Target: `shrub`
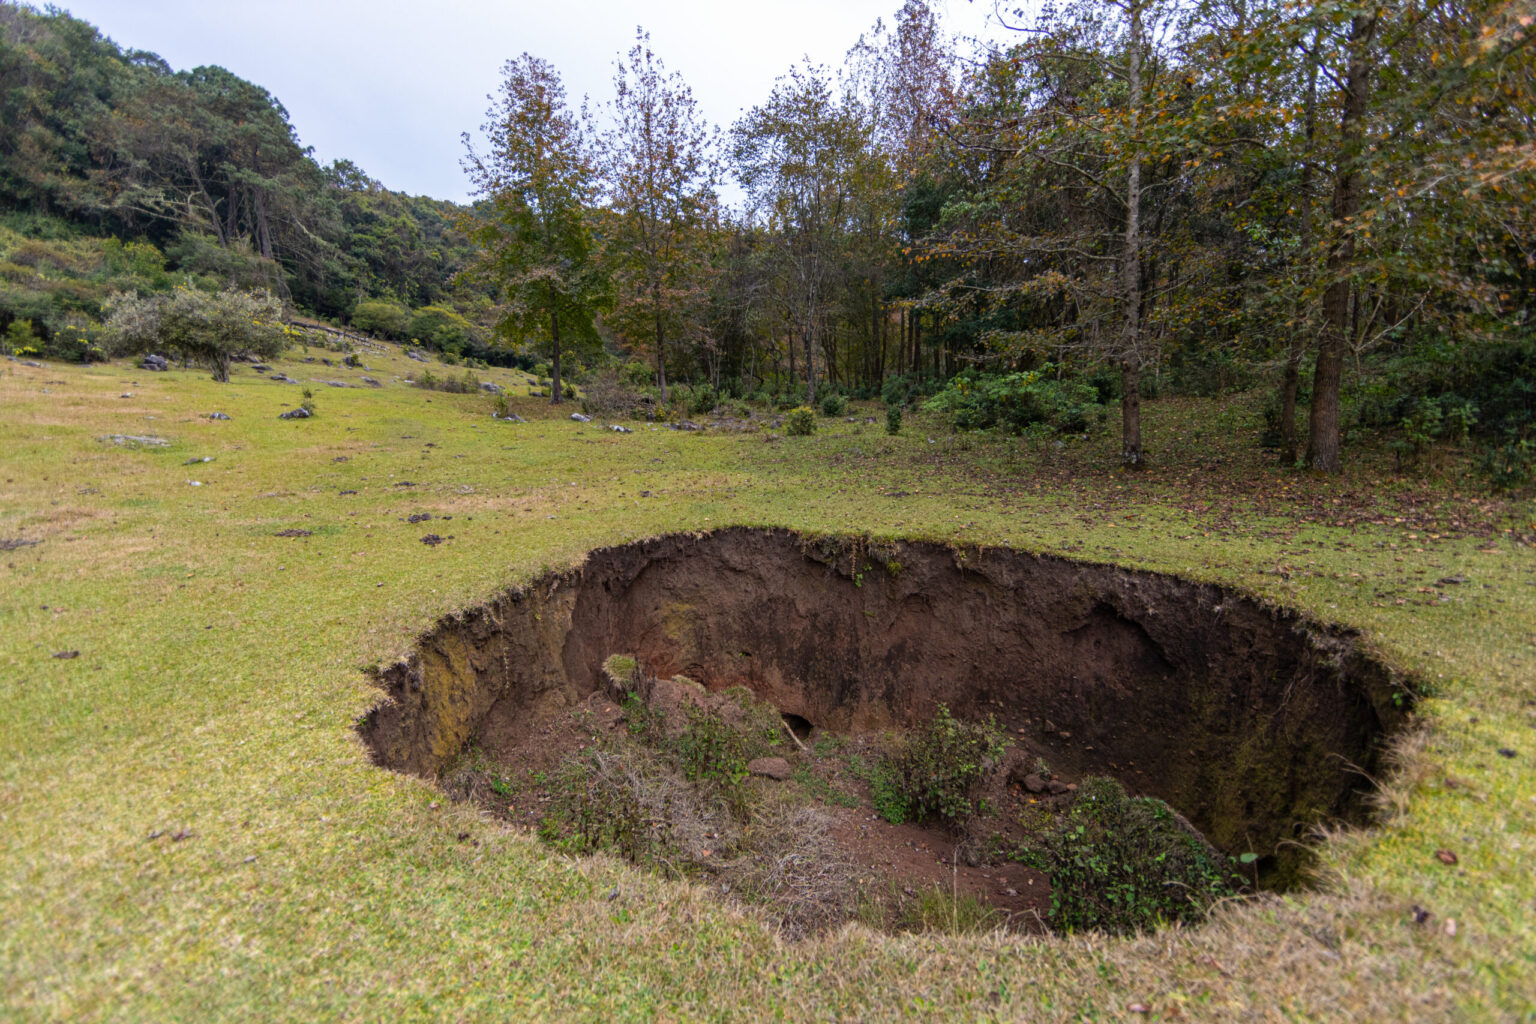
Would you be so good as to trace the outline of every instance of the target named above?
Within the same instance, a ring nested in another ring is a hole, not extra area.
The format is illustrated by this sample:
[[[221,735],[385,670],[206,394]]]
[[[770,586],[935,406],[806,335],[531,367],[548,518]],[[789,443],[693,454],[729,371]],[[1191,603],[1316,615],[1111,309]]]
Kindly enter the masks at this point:
[[[411,314],[407,327],[408,333],[423,344],[439,352],[459,356],[475,337],[475,329],[469,321],[452,308],[441,304],[435,304],[420,308]]]
[[[903,414],[901,408],[895,405],[887,407],[885,423],[885,430],[888,435],[899,435],[902,425]]]
[[[1006,747],[1006,739],[990,718],[986,723],[974,724],[958,721],[942,703],[934,718],[923,731],[909,740],[888,762],[904,795],[910,817],[917,820],[936,818],[948,824],[957,824],[978,811],[971,794],[986,772],[1001,756]]]
[[[950,380],[943,390],[925,404],[924,409],[945,414],[958,430],[997,428],[1018,433],[1035,424],[1046,424],[1061,432],[1084,433],[1097,411],[1096,391],[1081,381],[1061,381],[1048,376],[1054,368],[1048,364],[1036,370],[1003,374],[963,373]]]
[[[385,299],[365,299],[356,304],[350,318],[351,325],[356,329],[394,340],[404,340],[407,335],[407,326],[410,320],[410,311],[400,303]]]
[[[686,403],[688,411],[695,415],[701,415],[712,411],[719,403],[719,395],[711,386],[705,384],[695,386],[688,394]]]
[[[1536,441],[1519,437],[1499,446],[1492,446],[1485,450],[1481,463],[1481,469],[1496,489],[1510,491],[1523,490],[1536,485]]]
[[[893,375],[884,380],[881,387],[881,399],[888,406],[900,407],[910,403],[913,396],[912,390],[913,386],[911,379],[904,375]]]
[[[1091,776],[1083,782],[1071,807],[1055,828],[1049,829],[1019,858],[1049,874],[1052,892],[1051,925],[1059,930],[1098,929],[1115,933],[1149,930],[1174,921],[1197,921],[1214,901],[1234,893],[1241,882],[1229,863],[1162,801],[1152,797],[1130,797],[1116,779]]]
[[[808,436],[814,434],[816,429],[815,413],[808,406],[798,406],[787,413],[785,419],[785,432],[792,436]]]
[[[429,370],[424,370],[415,380],[415,386],[422,389],[461,394],[477,393],[481,390],[478,376],[471,370],[466,370],[461,377],[446,376],[441,378],[436,376]]]
[[[7,328],[4,341],[5,348],[8,353],[14,355],[39,351],[37,347],[40,341],[34,330],[33,324],[30,319],[16,319],[11,322]]]
[[[165,351],[210,368],[216,381],[227,381],[230,363],[237,354],[273,358],[286,347],[288,337],[280,321],[282,305],[270,292],[245,292],[232,289],[212,296],[183,286],[171,293],[142,297],[119,293],[107,301],[108,330],[116,350],[122,353]]]
[[[821,405],[821,412],[828,417],[836,417],[844,414],[848,406],[847,398],[837,393],[829,393],[822,398]]]

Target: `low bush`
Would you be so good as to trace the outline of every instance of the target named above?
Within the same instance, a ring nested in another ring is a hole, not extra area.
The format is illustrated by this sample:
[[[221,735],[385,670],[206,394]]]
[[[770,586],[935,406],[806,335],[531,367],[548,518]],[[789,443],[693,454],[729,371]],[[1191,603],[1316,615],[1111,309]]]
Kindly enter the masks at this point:
[[[830,393],[821,398],[821,410],[824,416],[831,417],[841,416],[846,412],[848,405],[847,399],[843,395],[835,393]]]
[[[966,723],[954,718],[946,706],[940,705],[935,716],[923,731],[908,738],[900,750],[888,758],[886,763],[898,789],[884,798],[889,810],[897,810],[897,803],[904,803],[902,818],[914,820],[937,819],[949,825],[956,825],[980,810],[972,795],[977,785],[1006,750],[1006,738],[991,719],[984,723]]]
[[[1069,931],[1093,929],[1123,934],[1153,929],[1175,921],[1192,922],[1202,918],[1212,902],[1235,893],[1243,885],[1230,860],[1217,852],[1160,799],[1129,796],[1116,779],[1090,776],[1082,782],[1072,805],[1055,826],[1040,832],[1032,845],[1019,853],[1018,858],[1050,875],[1052,906],[1048,916],[1053,929]]]
[[[814,434],[816,430],[816,419],[814,411],[806,406],[799,406],[790,410],[785,417],[784,423],[786,434],[793,436],[809,436]]]
[[[1097,392],[1088,384],[1074,380],[1060,380],[1050,376],[1054,368],[1048,364],[1036,370],[1001,374],[981,374],[967,371],[951,379],[941,392],[924,404],[925,409],[945,415],[957,429],[966,430],[995,428],[1019,434],[1035,424],[1044,424],[1062,433],[1084,433],[1103,410],[1097,403]]]
[[[471,370],[465,370],[461,377],[452,376],[438,377],[429,370],[424,370],[415,380],[415,387],[422,389],[461,394],[477,393],[481,390],[479,377]]]

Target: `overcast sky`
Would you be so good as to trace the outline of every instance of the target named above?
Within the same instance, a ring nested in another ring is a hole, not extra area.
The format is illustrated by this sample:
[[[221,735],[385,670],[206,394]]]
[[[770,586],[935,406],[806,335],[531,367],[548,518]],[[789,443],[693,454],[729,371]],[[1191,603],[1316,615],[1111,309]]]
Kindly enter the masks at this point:
[[[669,68],[682,72],[708,118],[725,129],[745,110],[765,100],[775,79],[803,56],[835,67],[861,34],[882,16],[889,25],[901,0],[529,0],[265,0],[245,4],[205,0],[63,0],[61,6],[96,25],[119,45],[156,52],[178,70],[217,64],[269,90],[286,107],[299,136],[322,164],[345,156],[393,190],[463,201],[468,186],[459,165],[461,131],[477,132],[504,61],[526,50],[555,64],[574,103],[585,93],[598,103],[610,99],[614,59],[632,45],[637,23],[651,31],[653,49]],[[932,0],[953,34],[996,34],[989,22],[994,0]]]

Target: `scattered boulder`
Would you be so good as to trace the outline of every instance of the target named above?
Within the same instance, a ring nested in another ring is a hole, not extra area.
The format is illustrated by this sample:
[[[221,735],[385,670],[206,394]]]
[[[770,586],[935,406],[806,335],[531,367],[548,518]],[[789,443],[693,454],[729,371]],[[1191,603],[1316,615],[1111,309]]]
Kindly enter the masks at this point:
[[[144,435],[113,434],[101,437],[99,440],[122,446],[134,447],[138,446],[157,447],[166,447],[170,445],[170,441],[156,436]]]
[[[416,349],[406,349],[404,353],[406,357],[416,361],[425,362],[430,362],[430,357],[426,354]]]
[[[494,394],[499,394],[503,393],[503,389],[500,385],[490,382],[482,382],[480,385],[481,390]]]
[[[213,462],[214,458],[210,456],[205,456],[201,457],[194,457],[184,461],[183,465],[190,465]]]
[[[268,373],[271,371],[271,367],[264,364],[257,363],[252,365],[251,369],[255,372],[260,373]]]
[[[615,433],[628,434],[633,432],[631,428],[616,424],[612,424],[607,428]]]
[[[144,356],[140,364],[141,368],[152,371],[161,372],[166,371],[170,369],[169,361],[163,355],[155,354],[149,354]]]
[[[1045,792],[1047,784],[1045,780],[1039,775],[1035,773],[1030,773],[1024,777],[1023,783],[1025,787],[1030,793],[1037,794]]]
[[[371,387],[378,388],[382,388],[383,386],[379,381],[372,377],[368,376],[364,376],[360,378],[363,382]]]
[[[269,379],[279,382],[294,384],[299,384],[299,381],[284,374],[273,374]]]
[[[524,423],[527,421],[515,413],[509,413],[503,416],[495,412],[492,413],[493,418],[510,423]]]
[[[17,550],[24,547],[35,546],[41,542],[37,540],[17,537],[13,538],[0,537],[0,551],[8,551]]]
[[[684,420],[673,424],[669,424],[670,429],[681,431],[697,431],[701,429],[698,424],[688,420]]]
[[[72,660],[78,657],[81,652],[78,650],[64,650],[53,653],[52,657],[56,659],[65,660]]]
[[[338,388],[350,388],[355,386],[343,381],[324,380],[317,380],[317,382],[329,387]]]
[[[577,422],[586,423],[591,422],[591,417],[578,412],[579,413],[572,413],[570,419]]]
[[[222,412],[215,412],[207,415],[207,419],[218,421],[227,421],[232,418],[227,414]]]
[[[309,418],[313,415],[309,409],[301,406],[280,414],[279,418],[285,420],[292,420]]]
[[[749,774],[770,778],[779,781],[788,780],[792,774],[792,770],[787,760],[780,757],[764,757],[755,759],[749,762],[746,767]]]
[[[444,542],[444,538],[434,533],[430,533],[420,539],[423,544],[430,546],[436,546]]]
[[[1058,779],[1051,779],[1046,784],[1046,788],[1048,793],[1053,796],[1059,796],[1075,790],[1076,787],[1062,782]]]

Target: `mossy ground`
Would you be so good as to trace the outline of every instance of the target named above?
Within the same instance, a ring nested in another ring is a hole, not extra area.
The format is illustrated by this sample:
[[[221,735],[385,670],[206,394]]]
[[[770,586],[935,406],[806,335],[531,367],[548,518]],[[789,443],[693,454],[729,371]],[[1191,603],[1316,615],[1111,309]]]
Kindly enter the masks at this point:
[[[993,1018],[1060,1019],[1528,1019],[1536,987],[1536,571],[1529,504],[1471,499],[1452,462],[1430,483],[1388,480],[1386,459],[1359,453],[1351,474],[1334,482],[1271,470],[1245,439],[1256,435],[1254,406],[1167,400],[1144,409],[1153,469],[1132,479],[1105,470],[1113,437],[1066,445],[950,435],[915,415],[893,439],[881,427],[824,420],[809,439],[638,429],[620,436],[515,399],[526,425],[492,421],[489,397],[418,392],[393,381],[419,366],[396,354],[365,356],[383,390],[315,388],[318,419],[278,421],[300,390],[241,371],[221,386],[201,372],[0,363],[0,537],[42,541],[0,553],[0,997],[10,1019],[92,1020]],[[611,860],[563,858],[448,801],[428,783],[370,766],[352,725],[377,697],[361,669],[402,653],[430,621],[605,543],[734,523],[999,544],[1216,579],[1365,631],[1386,656],[1433,687],[1382,797],[1397,813],[1383,830],[1328,838],[1321,891],[1228,906],[1206,925],[1138,939],[886,936],[856,927],[790,946],[755,918]],[[273,367],[296,378],[355,379],[361,372],[307,365],[296,351]],[[161,435],[169,448],[131,450],[97,440],[113,433]]]

